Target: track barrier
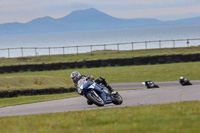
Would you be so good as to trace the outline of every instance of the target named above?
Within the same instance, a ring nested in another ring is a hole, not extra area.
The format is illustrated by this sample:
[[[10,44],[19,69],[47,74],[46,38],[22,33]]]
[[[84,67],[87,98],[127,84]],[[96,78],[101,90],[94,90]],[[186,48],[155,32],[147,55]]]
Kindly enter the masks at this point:
[[[136,65],[140,65],[157,64],[176,63],[183,62],[187,62],[192,61],[192,62],[196,61],[200,61],[200,53],[197,53],[193,54],[184,54],[168,55],[148,56],[142,57],[122,58],[111,59],[97,60],[93,60],[74,62],[64,62],[58,63],[44,64],[46,63],[40,64],[32,64],[22,65],[2,66],[0,68],[0,73],[8,73],[17,72],[36,71],[44,71],[65,69],[82,68],[104,67],[111,66],[119,66]]]
[[[8,98],[22,96],[26,96],[41,95],[53,94],[57,94],[66,93],[74,92],[77,90],[74,88],[49,88],[45,89],[34,89],[20,90],[4,91],[0,91],[0,98]]]

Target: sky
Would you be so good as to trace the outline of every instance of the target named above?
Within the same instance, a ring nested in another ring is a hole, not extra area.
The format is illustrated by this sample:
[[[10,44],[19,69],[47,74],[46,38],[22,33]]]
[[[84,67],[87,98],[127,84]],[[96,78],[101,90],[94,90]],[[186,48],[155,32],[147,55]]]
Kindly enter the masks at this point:
[[[189,18],[196,17],[200,16],[200,0],[0,0],[0,24],[5,23],[16,22],[25,23],[37,18],[48,16],[55,18],[59,18],[63,17],[76,10],[81,10],[90,8],[94,8],[107,14],[117,18],[131,19],[138,18],[153,18],[161,20],[176,20],[185,18]]]

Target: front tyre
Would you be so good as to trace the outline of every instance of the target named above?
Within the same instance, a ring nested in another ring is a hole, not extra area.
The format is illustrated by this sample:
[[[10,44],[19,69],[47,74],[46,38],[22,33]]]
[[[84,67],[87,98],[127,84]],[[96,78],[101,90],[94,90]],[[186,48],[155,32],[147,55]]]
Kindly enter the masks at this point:
[[[88,100],[95,104],[95,105],[100,106],[104,106],[104,101],[100,98],[102,97],[97,96],[93,93],[88,93],[87,96]]]
[[[113,101],[114,104],[117,105],[121,105],[123,101],[122,97],[120,96],[122,95],[117,94],[115,95],[113,95],[114,100]]]

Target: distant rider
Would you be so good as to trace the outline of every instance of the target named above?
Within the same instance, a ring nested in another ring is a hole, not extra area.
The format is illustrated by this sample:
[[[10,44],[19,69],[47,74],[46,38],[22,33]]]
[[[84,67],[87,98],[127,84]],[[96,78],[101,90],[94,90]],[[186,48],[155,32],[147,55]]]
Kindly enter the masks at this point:
[[[81,88],[80,87],[84,82],[86,80],[92,80],[90,81],[94,80],[94,77],[92,75],[88,76],[84,75],[79,75],[81,74],[77,71],[73,71],[75,72],[72,72],[70,76],[73,82],[75,87],[76,87],[78,94],[83,95],[82,92],[83,92]],[[106,82],[104,77],[100,77],[94,81],[98,84],[103,84],[107,89],[108,87],[108,90],[112,93],[110,94],[114,95],[118,93],[116,92],[112,89],[110,85],[106,84],[108,83]],[[87,101],[89,105],[93,104],[89,101]]]
[[[192,82],[191,84],[188,78],[180,77],[180,80],[179,81],[182,86],[187,85],[192,85]]]
[[[153,82],[154,81],[148,80],[150,81],[146,81],[142,83],[144,85],[148,88],[158,88],[160,87]]]

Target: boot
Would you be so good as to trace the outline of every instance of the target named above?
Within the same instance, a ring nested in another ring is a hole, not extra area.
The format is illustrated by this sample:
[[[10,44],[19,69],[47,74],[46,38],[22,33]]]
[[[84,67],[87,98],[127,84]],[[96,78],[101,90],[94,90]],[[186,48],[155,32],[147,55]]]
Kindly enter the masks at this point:
[[[112,95],[116,95],[118,93],[114,91],[111,86],[107,84],[106,89],[107,87],[110,91]]]
[[[107,88],[108,88],[108,90],[112,93],[110,94],[114,95],[118,93],[116,92],[112,89],[110,85],[108,85],[104,77],[100,77],[96,80],[94,81],[99,84],[101,83],[102,84]]]

